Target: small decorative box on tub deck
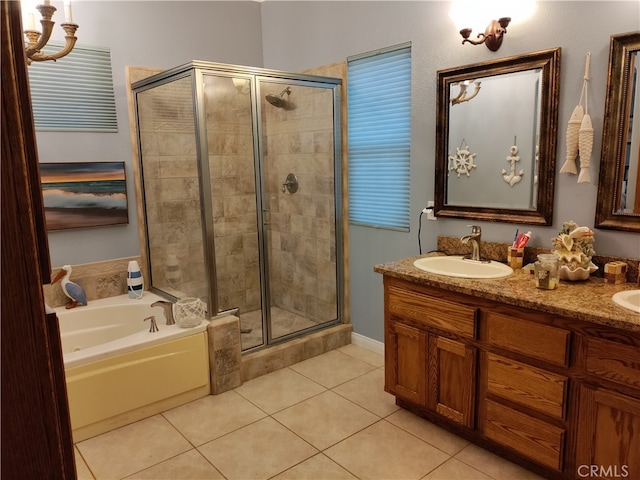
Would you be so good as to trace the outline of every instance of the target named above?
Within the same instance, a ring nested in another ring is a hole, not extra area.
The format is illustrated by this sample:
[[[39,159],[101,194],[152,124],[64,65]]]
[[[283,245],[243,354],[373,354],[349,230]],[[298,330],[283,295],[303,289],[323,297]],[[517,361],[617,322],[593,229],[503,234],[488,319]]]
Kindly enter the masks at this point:
[[[604,278],[606,283],[613,284],[617,284],[626,283],[627,264],[622,261],[614,261],[605,264],[604,271]]]

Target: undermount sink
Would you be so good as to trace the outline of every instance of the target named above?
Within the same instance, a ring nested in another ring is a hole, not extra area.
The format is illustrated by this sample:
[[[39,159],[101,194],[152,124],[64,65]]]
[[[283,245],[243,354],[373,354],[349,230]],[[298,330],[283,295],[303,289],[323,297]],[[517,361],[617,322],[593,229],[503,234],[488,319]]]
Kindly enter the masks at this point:
[[[635,312],[640,314],[640,288],[635,290],[628,290],[619,292],[613,295],[612,299],[617,305]]]
[[[484,262],[477,262],[463,259],[463,256],[436,256],[421,258],[414,262],[414,266],[424,271],[435,274],[453,277],[480,279],[494,279],[507,277],[513,273],[512,268],[506,265],[496,261]]]

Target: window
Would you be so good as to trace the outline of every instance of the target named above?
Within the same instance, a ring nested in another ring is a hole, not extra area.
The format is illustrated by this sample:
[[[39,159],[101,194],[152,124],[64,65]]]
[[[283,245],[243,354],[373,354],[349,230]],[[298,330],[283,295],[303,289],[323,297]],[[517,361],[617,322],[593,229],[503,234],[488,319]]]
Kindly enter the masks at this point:
[[[56,61],[33,62],[28,68],[35,127],[37,131],[72,131],[117,132],[117,125],[110,53],[108,48],[80,46],[76,45],[70,54]],[[51,41],[42,51],[49,54],[59,51],[65,44]]]
[[[408,231],[410,207],[409,189],[411,126],[411,52],[410,43],[374,52],[348,58],[348,101],[349,221],[353,224]]]

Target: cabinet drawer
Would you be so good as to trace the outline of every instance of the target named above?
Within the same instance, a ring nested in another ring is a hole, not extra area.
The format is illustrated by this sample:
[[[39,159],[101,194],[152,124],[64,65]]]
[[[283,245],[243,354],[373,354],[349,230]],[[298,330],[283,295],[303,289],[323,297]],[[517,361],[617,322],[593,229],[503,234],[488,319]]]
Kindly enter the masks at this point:
[[[484,433],[486,437],[510,448],[535,461],[561,471],[564,445],[565,430],[539,420],[487,399],[486,403],[487,407],[486,419],[483,426]]]
[[[566,410],[566,403],[568,383],[567,377],[549,372],[509,359],[489,353],[486,355],[487,379],[487,392],[559,419],[564,419]]]
[[[588,372],[631,387],[640,388],[640,348],[621,344],[614,342],[597,338],[588,338],[586,350],[586,368]]]
[[[568,366],[568,356],[570,335],[569,331],[556,327],[537,323],[502,314],[490,312],[487,316],[487,340],[493,344],[515,352],[524,354],[531,357],[547,361],[554,364],[564,366]]]
[[[477,308],[469,307],[397,287],[392,285],[388,289],[388,309],[391,314],[405,318],[468,338],[476,338],[476,328]]]

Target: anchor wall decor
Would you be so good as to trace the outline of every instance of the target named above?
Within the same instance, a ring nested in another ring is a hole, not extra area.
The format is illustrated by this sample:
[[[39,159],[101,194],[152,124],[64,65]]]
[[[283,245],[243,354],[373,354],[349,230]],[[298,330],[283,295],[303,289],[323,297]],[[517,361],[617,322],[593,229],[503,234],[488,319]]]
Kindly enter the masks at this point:
[[[510,169],[509,173],[504,169],[502,169],[502,176],[505,182],[506,182],[512,187],[521,181],[525,171],[521,169],[517,174],[515,173],[516,169],[516,163],[520,161],[520,157],[518,155],[519,150],[516,144],[516,139],[514,136],[514,145],[510,147],[510,156],[506,157],[506,160],[510,162]]]

